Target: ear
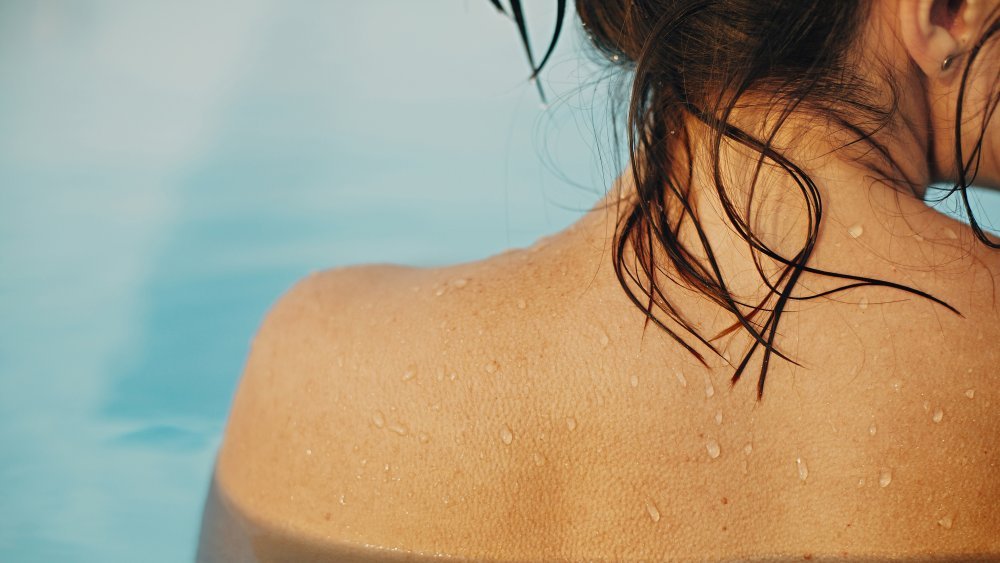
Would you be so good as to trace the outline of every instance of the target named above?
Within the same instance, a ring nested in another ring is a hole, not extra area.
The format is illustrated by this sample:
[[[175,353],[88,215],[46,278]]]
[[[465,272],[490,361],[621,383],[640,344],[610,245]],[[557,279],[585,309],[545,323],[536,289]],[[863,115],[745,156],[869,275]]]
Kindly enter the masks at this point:
[[[928,77],[939,77],[958,66],[953,64],[949,69],[943,69],[942,64],[946,58],[956,56],[969,47],[971,38],[980,31],[986,14],[981,0],[899,0],[897,6],[900,25],[900,35],[910,56]]]

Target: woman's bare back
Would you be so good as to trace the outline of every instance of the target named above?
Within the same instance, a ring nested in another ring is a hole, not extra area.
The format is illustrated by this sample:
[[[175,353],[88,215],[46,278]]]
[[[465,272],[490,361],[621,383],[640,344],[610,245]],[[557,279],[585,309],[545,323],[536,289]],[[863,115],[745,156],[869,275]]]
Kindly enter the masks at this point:
[[[943,233],[940,242],[894,239],[872,232],[863,238],[871,256],[894,256],[889,262],[831,243],[827,260],[841,270],[903,281],[953,304],[964,318],[932,302],[883,288],[862,288],[827,299],[801,302],[782,321],[779,346],[803,367],[774,358],[761,402],[756,402],[756,369],[730,388],[733,367],[724,358],[708,357],[708,369],[652,325],[621,291],[608,260],[607,216],[594,211],[576,227],[524,250],[450,268],[363,267],[314,275],[300,283],[274,308],[255,342],[221,451],[200,553],[206,561],[226,552],[260,560],[419,558],[419,554],[495,560],[617,560],[869,557],[1000,557],[1000,452],[996,451],[1000,402],[995,386],[1000,366],[1000,326],[995,300],[1000,259],[971,245],[964,227],[939,215],[926,219],[925,230]],[[715,305],[677,286],[676,299],[706,328],[723,328],[730,322]],[[729,361],[738,364],[747,343],[736,335],[728,347]],[[930,259],[936,267],[912,267]]]

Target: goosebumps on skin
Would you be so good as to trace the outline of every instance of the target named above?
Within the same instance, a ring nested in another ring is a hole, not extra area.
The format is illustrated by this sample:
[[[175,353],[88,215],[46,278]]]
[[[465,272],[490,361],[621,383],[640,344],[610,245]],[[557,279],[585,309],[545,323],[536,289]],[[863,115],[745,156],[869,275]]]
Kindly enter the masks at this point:
[[[597,49],[630,69],[634,84],[626,114],[631,158],[603,201],[571,227],[528,248],[445,268],[369,266],[327,271],[303,280],[276,304],[258,333],[231,413],[203,525],[199,560],[334,561],[422,560],[433,557],[478,560],[995,560],[1000,557],[1000,454],[995,445],[1000,425],[999,241],[987,232],[941,215],[920,200],[928,184],[945,182],[963,199],[969,184],[1000,189],[1000,125],[994,117],[998,97],[1000,0],[905,0],[818,2],[781,0],[578,2],[577,10]]]

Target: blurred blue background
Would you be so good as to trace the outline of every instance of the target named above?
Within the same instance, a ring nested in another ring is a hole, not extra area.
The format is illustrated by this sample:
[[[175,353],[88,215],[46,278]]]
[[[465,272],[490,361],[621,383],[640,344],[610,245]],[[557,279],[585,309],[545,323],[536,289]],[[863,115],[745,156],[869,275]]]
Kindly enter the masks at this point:
[[[191,559],[214,455],[249,342],[268,305],[295,280],[316,269],[361,262],[391,262],[431,265],[481,258],[561,229],[597,200],[616,172],[608,156],[604,71],[586,61],[575,28],[565,34],[544,81],[553,106],[541,109],[514,27],[483,0],[279,2],[275,0],[153,2],[24,0],[0,2],[0,452],[0,561],[173,562]],[[554,22],[553,2],[529,2],[528,18],[540,53]],[[1000,218],[1000,198],[990,197],[985,215]]]
[[[35,0],[0,4],[0,561],[175,562],[193,558],[201,507],[228,408],[252,336],[267,307],[295,280],[317,269],[353,263],[386,261],[428,266],[483,257],[565,227],[595,202],[611,173],[592,158],[595,137],[589,122],[595,68],[578,56],[580,39],[568,32],[545,80],[550,97],[566,100],[543,112],[514,25],[483,0],[282,2],[271,0],[156,2]],[[540,51],[552,30],[555,8],[535,1],[527,14]]]

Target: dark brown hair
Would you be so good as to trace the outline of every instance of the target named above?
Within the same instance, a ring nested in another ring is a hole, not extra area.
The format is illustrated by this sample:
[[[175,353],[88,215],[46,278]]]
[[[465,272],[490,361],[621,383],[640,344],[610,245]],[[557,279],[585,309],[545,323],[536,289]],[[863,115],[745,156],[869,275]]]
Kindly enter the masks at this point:
[[[625,293],[647,318],[705,364],[704,356],[687,340],[693,338],[721,357],[712,341],[742,328],[753,341],[730,378],[735,385],[759,348],[763,349],[757,386],[758,401],[762,396],[771,355],[795,362],[774,345],[781,317],[790,301],[814,299],[865,285],[890,287],[931,300],[958,314],[956,309],[925,292],[892,282],[809,267],[823,215],[823,203],[815,182],[774,144],[775,137],[794,111],[823,117],[843,140],[840,148],[871,170],[871,178],[907,192],[919,188],[875,138],[877,132],[904,126],[897,122],[898,87],[887,69],[877,85],[859,75],[856,45],[871,5],[869,0],[806,1],[802,0],[577,0],[576,9],[594,48],[609,61],[630,71],[632,80],[626,122],[629,158],[638,198],[629,202],[615,233],[613,266]],[[744,303],[730,292],[690,197],[693,172],[692,123],[704,124],[711,132],[713,186],[734,231],[748,245],[768,294],[758,303]],[[779,167],[797,185],[807,216],[806,236],[797,252],[787,257],[767,245],[754,230],[749,209],[758,175],[764,165]],[[965,57],[955,127],[955,157],[960,179],[948,193],[959,192],[973,229],[980,241],[995,248],[973,216],[966,191],[976,176],[986,127],[1000,99],[994,90],[984,113],[979,140],[968,155],[962,152],[962,109],[971,68],[986,41],[1000,30],[995,18]],[[664,292],[664,280],[694,289],[733,315],[735,322],[719,335],[702,335]],[[751,149],[759,156],[744,204],[735,203],[720,171],[719,156],[724,141]],[[771,112],[765,135],[756,136],[734,124],[733,110],[754,97],[766,99]],[[535,77],[553,51],[565,13],[565,0],[558,0],[556,33],[539,63],[533,57],[519,1],[510,0],[511,16],[516,21]],[[806,296],[792,293],[806,273],[844,280],[840,287]],[[687,222],[697,235],[695,249],[685,245],[678,234]],[[778,275],[765,274],[762,259],[778,265]],[[630,249],[635,260],[625,259]]]

